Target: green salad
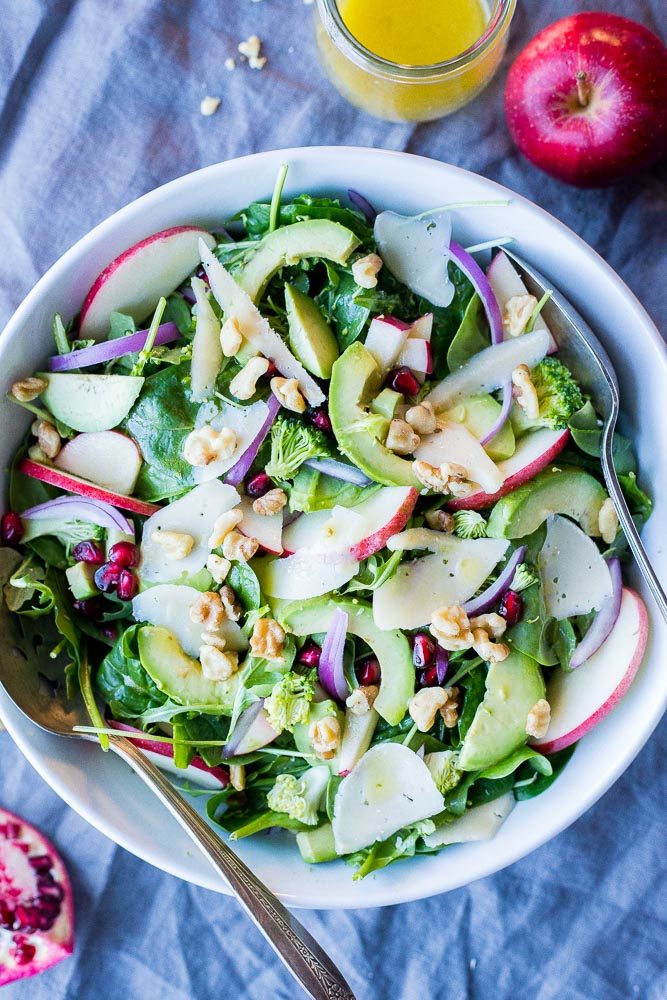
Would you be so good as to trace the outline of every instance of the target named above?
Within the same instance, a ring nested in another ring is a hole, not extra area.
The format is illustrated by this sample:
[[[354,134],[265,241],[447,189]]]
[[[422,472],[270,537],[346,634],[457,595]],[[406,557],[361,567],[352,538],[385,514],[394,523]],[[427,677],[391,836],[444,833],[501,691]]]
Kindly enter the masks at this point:
[[[647,634],[645,608],[621,577],[627,547],[599,468],[600,419],[564,362],[548,326],[549,295],[537,302],[502,249],[460,247],[452,235],[452,209],[436,209],[413,218],[374,210],[362,196],[282,198],[283,170],[271,201],[252,203],[213,234],[192,224],[163,231],[129,249],[103,270],[71,324],[54,317],[55,354],[6,389],[33,421],[13,465],[2,527],[7,607],[58,632],[52,652],[72,696],[80,689],[102,746],[119,729],[184,778],[186,790],[206,795],[208,816],[236,840],[276,826],[291,830],[308,865],[344,858],[360,877],[403,858],[493,836],[516,802],[544,793],[566,765],[578,740],[602,719],[626,690],[640,662]],[[631,511],[641,524],[652,505],[640,487],[630,441],[617,434],[614,458]]]

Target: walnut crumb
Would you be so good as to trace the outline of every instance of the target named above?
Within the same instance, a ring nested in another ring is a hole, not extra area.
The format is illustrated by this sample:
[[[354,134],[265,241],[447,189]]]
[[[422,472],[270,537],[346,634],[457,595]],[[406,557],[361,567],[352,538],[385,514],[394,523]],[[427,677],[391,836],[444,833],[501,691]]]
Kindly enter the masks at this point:
[[[214,115],[221,103],[220,98],[209,96],[203,98],[200,104],[200,113],[204,116],[209,116]]]
[[[546,734],[548,730],[550,722],[550,703],[545,699],[539,699],[530,710],[527,717],[526,726],[526,732],[528,736],[537,739],[542,739]]]

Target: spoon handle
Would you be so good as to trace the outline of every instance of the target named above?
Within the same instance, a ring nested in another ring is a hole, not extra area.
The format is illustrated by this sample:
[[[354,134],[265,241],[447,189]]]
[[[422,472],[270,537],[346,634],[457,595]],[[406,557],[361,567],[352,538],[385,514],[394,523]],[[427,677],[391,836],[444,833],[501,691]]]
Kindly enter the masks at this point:
[[[197,845],[210,863],[229,884],[246,912],[299,983],[314,1000],[355,1000],[354,994],[340,972],[316,941],[303,926],[222,840],[133,742],[122,736],[110,735],[110,747],[130,765],[139,776],[155,793]]]
[[[621,526],[642,575],[651,591],[661,613],[667,623],[667,596],[651,564],[631,515],[617,476],[613,460],[613,434],[615,421],[608,420],[604,427],[601,451],[601,462],[606,485],[617,512]]]

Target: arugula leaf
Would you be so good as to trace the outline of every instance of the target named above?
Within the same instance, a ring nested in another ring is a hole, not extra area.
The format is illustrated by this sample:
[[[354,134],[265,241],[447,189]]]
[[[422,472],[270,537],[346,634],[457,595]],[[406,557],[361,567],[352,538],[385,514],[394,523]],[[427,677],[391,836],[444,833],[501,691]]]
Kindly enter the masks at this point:
[[[384,551],[374,554],[362,561],[358,573],[344,588],[345,593],[350,593],[358,591],[375,591],[394,575],[400,563],[404,553],[400,551],[384,555]]]
[[[182,738],[192,741],[209,741],[218,740],[224,743],[228,739],[229,719],[225,717],[218,717],[202,714],[190,717],[190,712],[180,722],[180,727],[182,731]],[[195,751],[207,765],[212,767],[221,764],[223,746],[196,746]]]
[[[412,857],[417,853],[436,853],[437,849],[428,849],[421,838],[435,831],[435,825],[432,819],[426,819],[402,829],[387,839],[376,843],[355,853],[345,856],[344,860],[350,865],[358,868],[353,880],[360,880],[373,871],[379,870],[403,858]]]
[[[650,516],[653,508],[653,503],[651,499],[641,488],[637,482],[636,473],[630,472],[626,475],[619,475],[619,480],[632,515],[641,519],[642,523],[646,521]]]
[[[136,644],[138,631],[141,625],[137,624],[126,630],[120,637],[99,666],[95,679],[96,686],[109,705],[113,718],[138,719],[147,709],[158,708],[166,702],[167,698],[157,687],[142,665],[138,653]]]
[[[194,334],[195,322],[190,305],[186,301],[180,294],[173,294],[168,297],[166,307],[163,318],[164,323],[171,322],[175,322],[180,333],[184,336],[188,337]]]

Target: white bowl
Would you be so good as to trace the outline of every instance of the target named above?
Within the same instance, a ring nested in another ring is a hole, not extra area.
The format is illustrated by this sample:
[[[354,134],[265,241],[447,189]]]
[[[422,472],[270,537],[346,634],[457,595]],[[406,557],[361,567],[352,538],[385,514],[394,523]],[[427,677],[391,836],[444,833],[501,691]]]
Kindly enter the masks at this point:
[[[531,203],[496,184],[455,167],[406,154],[367,149],[335,147],[267,152],[215,165],[172,182],[137,200],[94,229],[51,268],[16,312],[0,339],[0,367],[5,385],[40,368],[52,348],[51,327],[54,311],[68,318],[77,312],[92,281],[110,260],[143,237],[167,227],[192,222],[214,227],[252,200],[269,198],[280,163],[290,164],[286,193],[344,194],[352,186],[377,205],[412,214],[443,204],[507,198],[509,206],[455,210],[455,233],[460,244],[469,245],[500,236],[514,236],[516,248],[554,282],[590,322],[611,355],[621,382],[623,407],[628,417],[645,483],[657,504],[643,537],[659,575],[667,576],[667,556],[658,526],[667,524],[667,463],[655,459],[667,455],[667,423],[664,419],[664,388],[667,383],[667,354],[657,331],[634,296],[605,262],[571,231]],[[667,629],[633,570],[629,574],[647,601],[653,629],[645,660],[626,698],[582,743],[564,772],[544,795],[518,805],[492,842],[457,846],[440,854],[402,862],[360,882],[352,881],[353,870],[342,863],[308,867],[302,863],[290,835],[279,833],[244,840],[234,849],[288,905],[319,908],[376,906],[421,898],[460,886],[514,862],[559,833],[593,804],[623,772],[649,737],[667,705],[667,676],[660,653],[667,639]],[[47,736],[24,719],[0,691],[0,709],[10,733],[35,768],[62,798],[99,830],[142,859],[185,880],[223,892],[228,891],[158,800],[118,758],[101,752],[95,745]],[[24,412],[2,400],[2,468],[6,467],[28,423]]]

